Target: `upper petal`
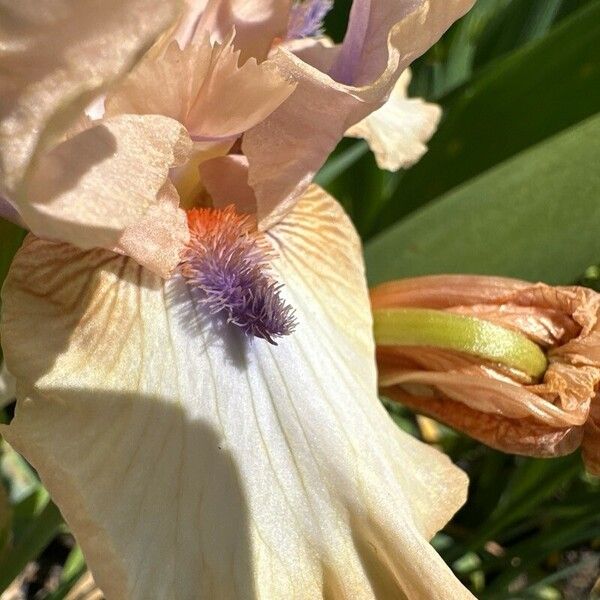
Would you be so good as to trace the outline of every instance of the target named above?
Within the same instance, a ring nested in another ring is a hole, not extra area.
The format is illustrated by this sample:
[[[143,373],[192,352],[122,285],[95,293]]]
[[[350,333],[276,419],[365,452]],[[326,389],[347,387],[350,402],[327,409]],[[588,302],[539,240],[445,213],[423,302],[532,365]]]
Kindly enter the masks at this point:
[[[272,61],[265,61],[259,64],[253,58],[239,66],[240,52],[234,49],[232,34],[221,43],[213,42],[206,36],[182,50],[175,41],[162,53],[149,55],[106,100],[107,115],[127,113],[150,114],[160,114],[180,120],[195,139],[213,140],[223,138],[234,138],[260,122],[272,112],[292,93],[294,86],[284,78]]]
[[[341,82],[358,86],[369,84],[385,70],[397,69],[399,63],[401,71],[434,44],[452,23],[467,12],[475,4],[473,0],[355,0],[352,5],[348,27],[338,59],[330,72],[333,78]]]
[[[241,51],[240,60],[244,62],[252,57],[259,61],[265,59],[275,39],[282,39],[286,36],[291,0],[208,0],[202,14],[197,23],[191,39],[197,41],[209,33],[213,41],[224,41],[233,27],[236,31],[235,42],[235,47]]]
[[[0,46],[2,50],[0,62],[0,185],[13,197],[19,194],[19,188],[38,145],[58,135],[68,122],[68,118],[84,106],[93,93],[128,69],[135,60],[176,17],[177,2],[169,0],[81,0],[74,2],[63,0],[0,0]]]
[[[397,429],[377,400],[370,312],[358,237],[338,205],[315,187],[265,239],[277,254],[272,265],[287,301],[297,309],[298,329],[275,348],[260,340],[252,341],[203,315],[178,275],[165,283],[125,257],[31,239],[18,254],[3,291],[2,339],[9,364],[17,376],[19,398],[16,418],[2,433],[34,464],[79,539],[98,584],[110,598],[188,597],[247,598],[471,598],[426,541],[464,501],[466,478],[444,456]]]
[[[34,234],[51,239],[65,241],[82,248],[101,247],[129,253],[132,257],[161,275],[167,275],[179,262],[179,254],[187,240],[187,230],[183,213],[179,212],[178,205],[162,193],[170,168],[182,163],[190,150],[190,140],[183,126],[174,120],[156,115],[126,115],[106,120],[70,138],[42,156],[28,184],[26,192],[30,200],[20,204],[20,215]],[[159,248],[153,243],[158,237],[167,245]],[[138,237],[139,244],[131,244],[132,235]],[[173,227],[165,231],[167,223]]]
[[[374,153],[379,168],[394,171],[414,165],[427,150],[426,143],[434,133],[441,116],[440,106],[424,102],[421,98],[409,99],[407,95],[411,72],[407,69],[398,80],[389,98],[383,106],[346,131],[345,136],[365,139]]]
[[[271,57],[284,75],[297,82],[297,89],[276,111],[244,136],[243,149],[250,161],[249,182],[256,193],[259,218],[263,229],[278,221],[291,207],[348,129],[382,106],[400,75],[410,63],[434,43],[451,24],[471,7],[475,0],[420,0],[399,2],[395,0],[360,0],[353,4],[351,20],[344,45],[328,75],[320,71],[282,47]]]

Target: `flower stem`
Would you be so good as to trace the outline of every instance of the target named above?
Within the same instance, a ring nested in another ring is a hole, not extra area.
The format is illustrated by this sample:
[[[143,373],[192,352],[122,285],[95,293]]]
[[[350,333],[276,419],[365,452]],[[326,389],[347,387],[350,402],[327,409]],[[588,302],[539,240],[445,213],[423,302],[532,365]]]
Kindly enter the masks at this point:
[[[427,346],[457,351],[500,363],[511,368],[515,368],[535,378],[541,378],[547,367],[547,359],[540,347],[522,334],[481,319],[437,310],[414,308],[403,308],[399,309],[377,309],[373,311],[375,340],[378,345],[391,346]]]

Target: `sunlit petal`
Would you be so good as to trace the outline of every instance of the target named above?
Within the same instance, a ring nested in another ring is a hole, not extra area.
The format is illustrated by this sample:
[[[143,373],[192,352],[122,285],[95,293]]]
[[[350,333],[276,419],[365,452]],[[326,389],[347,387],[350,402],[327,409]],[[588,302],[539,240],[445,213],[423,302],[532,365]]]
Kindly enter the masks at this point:
[[[286,34],[291,0],[208,0],[203,13],[199,20],[192,37],[193,42],[205,36],[205,32],[210,32],[212,40],[219,42],[225,40],[233,27],[236,32],[234,46],[242,52],[240,56],[242,63],[252,57],[260,61],[266,57],[275,39],[283,39]]]
[[[160,193],[167,179],[170,168],[182,163],[190,150],[190,140],[183,126],[174,120],[156,115],[137,116],[129,115],[106,120],[70,138],[42,157],[26,191],[31,201],[20,205],[21,216],[33,233],[50,239],[67,241],[82,248],[101,247],[126,251],[159,274],[165,275],[178,263],[178,253],[183,249],[187,234],[184,216],[178,213],[178,206]],[[164,241],[170,240],[171,246],[162,250],[153,245],[146,247],[131,245],[131,236],[144,229],[149,239],[155,239],[165,227],[164,219],[152,219],[160,214],[174,226]]]
[[[183,123],[195,139],[211,140],[238,136],[261,121],[277,108],[293,92],[294,86],[283,77],[271,60],[259,64],[252,58],[239,67],[240,53],[234,49],[231,35],[222,42],[212,45],[207,33],[200,41],[181,50],[177,43],[173,42],[162,55],[149,55],[106,100],[107,115],[113,115],[125,113],[158,114],[169,116]]]
[[[353,3],[351,21],[344,45],[328,74],[306,63],[283,46],[272,57],[282,73],[298,83],[294,93],[271,116],[245,134],[242,148],[249,159],[249,184],[255,189],[260,226],[265,229],[283,217],[309,183],[347,130],[384,104],[400,75],[410,63],[434,43],[451,24],[471,7],[475,0],[420,0],[401,2],[394,0],[366,0]]]
[[[37,0],[0,0],[0,48],[0,90],[0,185],[11,197],[18,194],[20,184],[39,144],[49,141],[48,137],[57,136],[77,109],[81,109],[98,89],[123,73],[176,17],[178,3],[173,0]]]
[[[17,375],[19,399],[15,420],[1,432],[34,464],[77,536],[96,579],[109,598],[197,597],[218,598],[416,598],[421,599],[472,598],[426,541],[465,500],[466,477],[442,455],[396,428],[377,399],[370,312],[359,239],[338,204],[314,187],[266,238],[278,256],[273,262],[274,277],[285,284],[282,293],[296,311],[298,329],[275,347],[209,320],[197,307],[179,275],[165,282],[128,259],[99,250],[87,252],[30,238],[16,259],[3,291],[2,337],[9,366]]]
[[[389,98],[383,106],[349,129],[345,136],[362,138],[366,140],[374,154],[379,168],[391,171],[396,171],[401,168],[408,168],[417,162],[427,150],[426,143],[434,133],[441,116],[440,106],[425,102],[420,98],[409,99],[407,95],[411,72],[407,69],[398,80]]]

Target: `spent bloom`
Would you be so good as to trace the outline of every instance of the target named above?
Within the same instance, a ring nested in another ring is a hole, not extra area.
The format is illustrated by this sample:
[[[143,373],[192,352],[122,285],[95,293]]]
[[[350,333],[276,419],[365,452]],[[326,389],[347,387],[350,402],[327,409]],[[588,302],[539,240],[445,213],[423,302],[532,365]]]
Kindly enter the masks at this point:
[[[372,324],[360,240],[340,205],[310,180],[344,133],[365,137],[390,169],[409,164],[419,157],[440,113],[435,107],[406,99],[406,67],[471,6],[472,0],[356,1],[344,42],[337,47],[318,35],[323,7],[307,6],[301,33],[288,31],[300,8],[285,1],[188,0],[184,14],[167,0],[23,0],[0,0],[0,18],[9,14],[11,26],[1,29],[0,81],[7,92],[0,97],[0,186],[2,214],[21,221],[31,232],[15,258],[2,292],[1,341],[7,368],[17,381],[16,418],[1,433],[34,465],[80,543],[98,586],[110,598],[471,598],[427,541],[465,501],[466,477],[447,458],[394,427],[378,400]]]
[[[554,286],[498,277],[459,275],[439,275],[388,282],[373,289],[370,294],[376,321],[380,319],[381,333],[377,350],[380,389],[387,396],[435,418],[491,446],[507,452],[542,457],[566,455],[580,446],[587,469],[594,474],[600,474],[600,401],[597,396],[600,385],[600,295],[592,290],[575,286]],[[406,318],[406,313],[425,322],[433,316],[438,319],[435,338],[415,340],[414,336],[390,339],[381,320],[391,323],[397,318]],[[465,334],[459,345],[451,347],[439,336],[440,328],[456,326]]]

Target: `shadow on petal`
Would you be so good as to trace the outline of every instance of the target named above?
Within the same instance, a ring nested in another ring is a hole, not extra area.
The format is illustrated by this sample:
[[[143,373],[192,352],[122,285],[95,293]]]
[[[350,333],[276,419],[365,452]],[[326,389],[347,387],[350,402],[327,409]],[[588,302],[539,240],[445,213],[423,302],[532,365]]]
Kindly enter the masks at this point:
[[[44,397],[37,394],[20,402],[13,423],[2,431],[8,441],[32,463],[75,533],[99,586],[112,598],[145,597],[134,592],[139,587],[163,597],[253,598],[252,555],[248,534],[249,526],[247,505],[237,466],[220,432],[209,423],[189,418],[178,405],[150,395],[128,394],[80,389],[47,389]]]

